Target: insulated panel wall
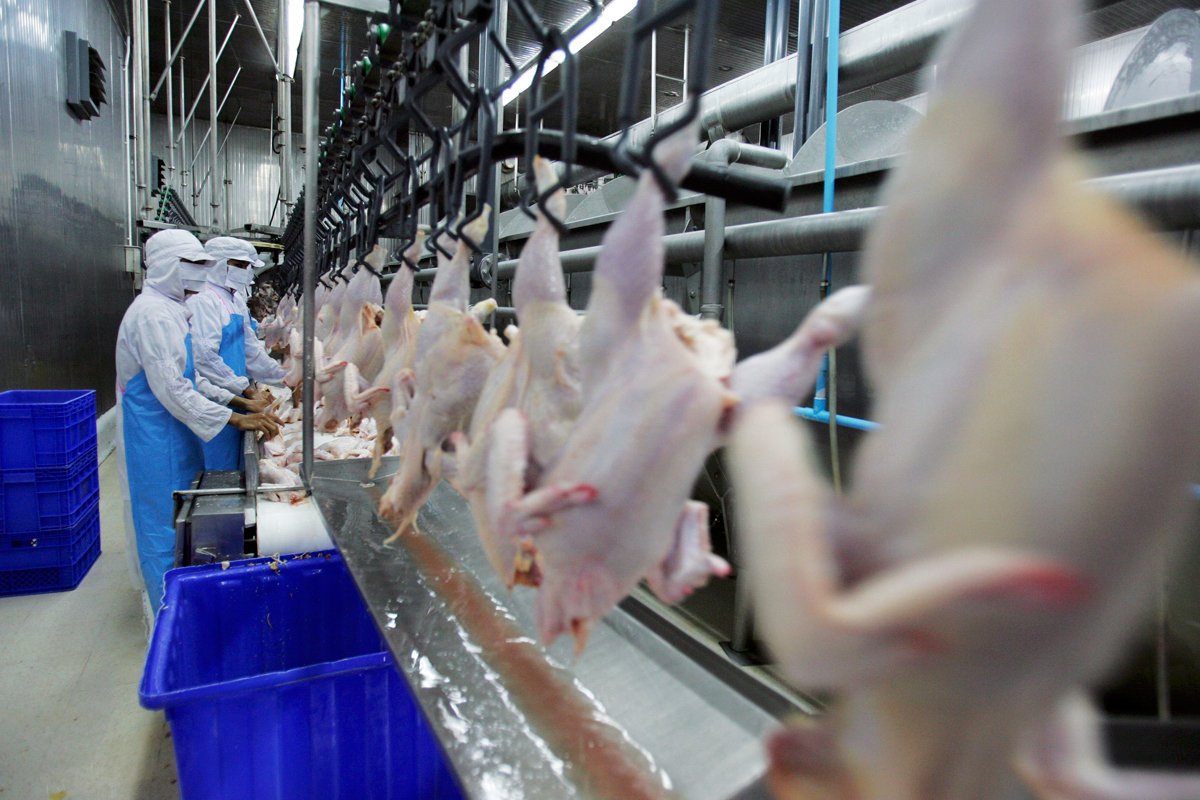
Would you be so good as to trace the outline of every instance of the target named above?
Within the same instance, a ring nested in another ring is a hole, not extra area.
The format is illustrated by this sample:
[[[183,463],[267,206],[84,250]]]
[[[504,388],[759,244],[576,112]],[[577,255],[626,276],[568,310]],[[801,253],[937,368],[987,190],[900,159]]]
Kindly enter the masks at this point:
[[[230,213],[227,220],[237,229],[248,223],[284,227],[283,208],[274,208],[280,182],[279,156],[271,151],[271,130],[237,125],[218,124],[218,147],[224,142],[224,147],[217,161],[222,170],[228,165]],[[205,178],[209,171],[210,151],[207,141],[200,144],[208,129],[208,120],[193,120],[186,135],[187,153],[177,147],[175,155],[176,168],[173,183],[198,225],[208,226],[212,219],[211,177]],[[151,140],[154,155],[169,163],[167,116],[153,114]],[[292,195],[298,195],[303,185],[303,136],[294,134],[292,146]],[[219,176],[216,187],[222,225],[226,226],[225,199]],[[203,192],[197,197],[194,190],[202,184]],[[176,138],[180,133],[180,121],[176,119]]]
[[[100,412],[114,403],[114,349],[119,322],[134,293],[131,277],[123,271],[127,210],[127,163],[122,123],[125,95],[121,80],[124,38],[106,0],[0,0],[0,388],[95,388]],[[89,40],[106,64],[108,104],[101,106],[100,116],[85,123],[74,118],[66,107],[64,33],[68,29]]]

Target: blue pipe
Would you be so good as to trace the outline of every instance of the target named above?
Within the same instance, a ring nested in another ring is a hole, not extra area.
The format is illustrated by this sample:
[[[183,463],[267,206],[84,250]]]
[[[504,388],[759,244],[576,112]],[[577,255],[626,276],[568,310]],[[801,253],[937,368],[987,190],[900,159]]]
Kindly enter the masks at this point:
[[[828,20],[826,74],[826,132],[823,211],[830,214],[834,211],[838,101],[838,79],[840,56],[840,0],[830,0],[828,6]],[[829,366],[829,358],[826,354],[816,381],[813,409],[816,414],[824,414],[826,423],[830,419],[827,410],[827,386]],[[825,252],[823,261],[822,300],[831,282],[832,274],[832,256]],[[841,417],[837,416],[837,422],[841,425]]]
[[[873,431],[880,428],[880,424],[875,422],[841,415],[836,416],[838,426],[864,431]],[[796,416],[806,420],[826,424],[830,422],[830,415],[828,411],[798,407],[794,409]]]

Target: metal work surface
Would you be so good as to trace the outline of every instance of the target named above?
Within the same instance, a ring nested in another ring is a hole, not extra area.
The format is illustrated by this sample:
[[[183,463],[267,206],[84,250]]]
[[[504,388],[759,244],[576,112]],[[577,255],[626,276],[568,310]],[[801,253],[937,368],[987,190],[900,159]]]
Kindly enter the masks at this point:
[[[470,797],[539,798],[543,797],[722,798],[761,796],[758,780],[765,767],[762,738],[776,723],[772,716],[681,653],[632,616],[619,609],[593,628],[587,649],[575,660],[571,641],[561,640],[547,651],[536,643],[532,591],[507,592],[485,558],[466,502],[445,484],[439,486],[417,519],[421,532],[384,544],[393,531],[374,511],[399,459],[389,457],[375,482],[366,482],[367,459],[314,464],[312,488],[320,513],[466,790]]]

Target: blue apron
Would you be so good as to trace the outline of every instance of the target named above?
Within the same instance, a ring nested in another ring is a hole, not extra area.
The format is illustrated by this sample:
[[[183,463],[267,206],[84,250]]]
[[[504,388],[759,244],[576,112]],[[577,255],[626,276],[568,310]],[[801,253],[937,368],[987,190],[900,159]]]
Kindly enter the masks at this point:
[[[241,470],[243,466],[242,446],[242,432],[232,426],[226,426],[217,436],[203,445],[205,470]],[[222,360],[236,375],[244,378],[247,374],[243,315],[231,312],[229,320],[222,330],[219,352]],[[225,298],[221,297],[222,303],[229,308]]]
[[[249,321],[252,329],[256,335],[258,331],[258,325],[256,320],[252,315]]]
[[[174,501],[173,491],[189,489],[191,482],[204,465],[199,439],[189,428],[168,412],[151,391],[144,372],[139,372],[126,386],[122,398],[123,431],[126,466],[139,561],[152,608],[156,614],[162,602],[164,572],[174,566],[175,554]],[[184,377],[195,382],[190,333],[184,338],[187,355]]]

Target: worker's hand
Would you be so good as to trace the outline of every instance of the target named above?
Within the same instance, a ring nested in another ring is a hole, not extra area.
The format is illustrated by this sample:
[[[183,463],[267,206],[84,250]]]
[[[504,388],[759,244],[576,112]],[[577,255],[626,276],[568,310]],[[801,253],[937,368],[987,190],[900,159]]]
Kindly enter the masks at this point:
[[[233,413],[228,423],[239,430],[261,432],[265,438],[273,438],[281,432],[283,423],[279,418],[271,414],[265,413],[237,414]]]
[[[244,397],[235,397],[231,399],[230,404],[232,407],[241,411],[251,413],[258,413],[267,409],[271,404],[269,397],[259,397],[249,398]]]
[[[270,401],[270,397],[268,393],[263,390],[256,388],[252,383],[242,393],[243,398],[255,401],[264,400],[269,403]]]

